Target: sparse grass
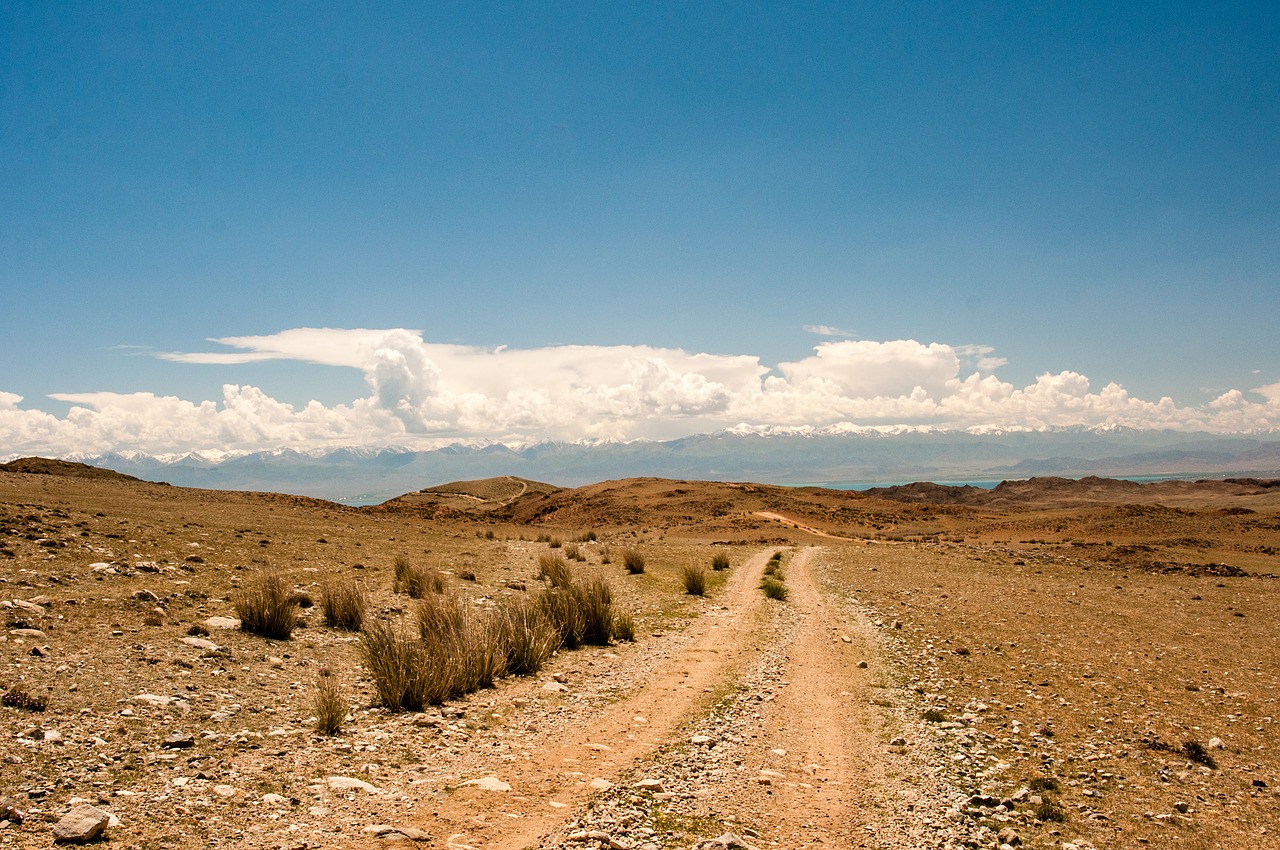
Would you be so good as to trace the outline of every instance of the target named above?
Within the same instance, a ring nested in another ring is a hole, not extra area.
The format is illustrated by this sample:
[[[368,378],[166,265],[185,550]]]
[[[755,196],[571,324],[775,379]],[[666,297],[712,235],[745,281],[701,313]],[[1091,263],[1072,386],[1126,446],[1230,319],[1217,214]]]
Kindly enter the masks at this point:
[[[633,616],[631,612],[623,610],[616,613],[614,617],[613,626],[613,638],[620,641],[635,642],[635,624]]]
[[[602,546],[600,549],[601,564],[610,564],[612,559],[612,555],[610,547],[606,546]]]
[[[575,649],[582,644],[585,627],[585,613],[571,588],[551,586],[544,589],[538,596],[538,605],[558,635],[560,645],[568,649]]]
[[[586,556],[581,551],[579,544],[575,542],[564,543],[563,550],[565,555],[569,560],[577,562],[586,562]]]
[[[574,591],[584,612],[584,626],[583,639],[585,643],[600,646],[608,646],[613,633],[614,614],[612,606],[612,591],[608,582],[600,577],[594,576],[584,581],[576,582]]]
[[[779,601],[784,601],[788,598],[789,592],[784,582],[772,576],[767,576],[761,581],[760,588],[767,598]]]
[[[538,558],[539,572],[538,577],[552,587],[559,588],[568,588],[572,582],[572,571],[569,565],[559,553],[541,553]]]
[[[1034,816],[1041,821],[1063,823],[1066,819],[1066,814],[1064,809],[1054,801],[1046,799],[1034,806],[1033,811]]]
[[[721,571],[729,569],[730,563],[728,556],[723,553],[716,553],[712,559],[712,569],[715,571]]]
[[[365,594],[357,582],[350,578],[331,577],[321,585],[321,610],[326,624],[332,627],[349,631],[359,631],[363,623],[367,607]]]
[[[255,575],[233,597],[233,605],[240,620],[242,630],[272,639],[287,640],[297,624],[298,606],[291,596],[283,576],[279,572],[268,570]]]
[[[365,621],[361,634],[360,649],[364,665],[372,679],[379,703],[392,711],[411,710],[420,711],[428,702],[428,683],[426,679],[427,658],[421,641],[417,635],[385,619]]]
[[[443,574],[436,568],[412,563],[402,556],[395,558],[395,577],[393,587],[394,592],[405,594],[414,599],[422,599],[429,593],[445,593],[445,583]]]
[[[41,695],[34,695],[19,687],[15,686],[6,690],[0,698],[0,704],[6,706],[37,713],[45,711],[48,706],[47,698]]]
[[[558,537],[553,536],[549,537],[548,541],[549,548],[554,549],[558,549],[562,547],[563,543],[562,539]]]
[[[636,549],[630,548],[623,551],[623,561],[628,573],[633,575],[645,573],[646,563],[644,556]]]
[[[1058,790],[1059,785],[1056,779],[1049,777],[1035,777],[1026,784],[1029,790],[1035,792],[1054,791]]]
[[[527,676],[536,674],[560,644],[559,636],[544,612],[538,605],[526,597],[515,597],[501,610],[502,642],[506,655],[506,669],[509,674],[517,676]]]
[[[685,565],[681,571],[681,582],[687,594],[701,597],[706,595],[708,577],[705,569],[699,565]]]
[[[316,730],[326,735],[335,735],[339,733],[348,711],[348,705],[341,693],[337,680],[327,667],[321,667],[317,677],[316,690],[313,706],[316,718]]]
[[[582,543],[593,542],[597,540],[597,534],[593,529],[577,536],[577,542]]]
[[[1181,751],[1190,761],[1214,769],[1218,768],[1215,760],[1205,749],[1201,744],[1194,740],[1187,740],[1182,743]]]
[[[946,721],[946,716],[940,709],[934,708],[928,708],[922,714],[922,719],[931,723],[940,723]]]
[[[420,636],[428,662],[433,669],[430,675],[432,685],[427,696],[428,701],[434,703],[469,693],[492,684],[505,670],[505,650],[501,642],[502,631],[499,619],[477,610],[461,593],[451,592],[443,594],[435,594],[420,601],[415,611]]]

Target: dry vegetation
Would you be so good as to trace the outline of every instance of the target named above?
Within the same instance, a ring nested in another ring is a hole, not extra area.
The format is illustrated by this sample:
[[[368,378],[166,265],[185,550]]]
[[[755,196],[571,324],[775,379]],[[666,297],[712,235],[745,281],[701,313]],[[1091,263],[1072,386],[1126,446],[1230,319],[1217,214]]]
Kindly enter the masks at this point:
[[[831,789],[796,765],[771,775],[777,740],[819,703],[789,702],[815,646],[787,648],[777,640],[830,640],[844,652],[811,686],[871,718],[869,747],[850,762],[887,771],[860,784],[881,789],[883,810],[846,805],[823,841],[855,843],[900,804],[887,788],[924,781],[908,821],[932,839],[880,830],[882,846],[990,846],[1005,827],[1026,847],[1262,847],[1274,842],[1280,815],[1280,650],[1280,489],[1263,482],[1151,485],[1050,480],[981,493],[934,487],[899,488],[870,497],[858,493],[643,479],[565,491],[513,478],[449,485],[366,510],[288,496],[181,490],[49,461],[0,473],[0,815],[1,847],[49,846],[51,826],[78,796],[117,815],[111,843],[135,847],[281,847],[382,846],[368,826],[392,823],[425,846],[474,831],[482,844],[519,827],[523,846],[593,845],[560,829],[599,829],[610,806],[632,806],[626,842],[685,847],[725,831],[761,833],[754,845],[801,846],[822,828],[822,805],[797,796]],[[636,804],[633,790],[589,808],[592,776],[627,785],[640,770],[676,786],[703,769],[704,791]],[[512,795],[459,785],[493,774],[551,784]],[[734,641],[708,632],[715,655],[675,655],[705,630],[744,629]],[[712,740],[690,768],[674,768],[690,735]],[[726,665],[696,687],[680,687],[710,658]],[[671,688],[657,701],[643,695],[671,662]],[[830,624],[805,631],[820,592]],[[572,739],[599,722],[608,739]]]

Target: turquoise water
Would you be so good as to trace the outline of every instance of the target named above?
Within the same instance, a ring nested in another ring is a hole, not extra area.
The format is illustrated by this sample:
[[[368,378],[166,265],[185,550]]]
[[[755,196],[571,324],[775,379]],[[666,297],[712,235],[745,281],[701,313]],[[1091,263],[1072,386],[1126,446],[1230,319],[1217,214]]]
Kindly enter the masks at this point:
[[[992,489],[1005,480],[1028,480],[1019,478],[1005,479],[917,479],[907,480],[832,482],[819,482],[793,485],[820,487],[839,490],[865,490],[880,487],[903,486],[924,481],[940,485],[960,487],[969,486],[984,489]],[[1173,480],[1187,480],[1218,479],[1236,477],[1248,477],[1247,473],[1231,473],[1210,474],[1173,474],[1136,476],[1114,475],[1102,475],[1096,476],[1138,483],[1150,483]],[[1061,476],[1076,480],[1089,476]]]

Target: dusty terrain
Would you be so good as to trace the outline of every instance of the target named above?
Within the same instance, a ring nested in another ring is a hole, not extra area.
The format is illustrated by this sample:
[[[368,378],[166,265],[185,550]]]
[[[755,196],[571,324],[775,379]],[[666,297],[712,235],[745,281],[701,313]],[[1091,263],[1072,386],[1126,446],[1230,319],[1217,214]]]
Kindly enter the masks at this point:
[[[105,839],[115,847],[678,847],[709,846],[800,847],[1280,847],[1280,650],[1280,488],[1254,481],[1151,485],[1046,479],[980,492],[921,486],[864,493],[634,478],[567,491],[512,478],[447,485],[364,510],[290,496],[183,490],[43,461],[0,470],[0,808],[0,847],[52,847],[54,824],[81,799],[115,816]],[[326,627],[313,606],[287,642],[227,628],[233,594],[262,569],[281,569],[299,593],[315,596],[327,575],[355,576],[371,597],[373,616],[404,618],[415,603],[391,589],[396,557],[444,569],[448,583],[485,604],[536,590],[539,556],[590,531],[578,570],[608,577],[618,606],[636,615],[637,641],[559,653],[543,671],[416,713],[378,707],[354,634]],[[332,671],[351,712],[334,737],[314,730],[314,700],[321,667]],[[684,594],[679,570],[728,554],[705,599]],[[758,589],[767,561],[780,552],[788,600],[767,600]],[[628,576],[618,553],[633,546],[647,557],[646,572]]]

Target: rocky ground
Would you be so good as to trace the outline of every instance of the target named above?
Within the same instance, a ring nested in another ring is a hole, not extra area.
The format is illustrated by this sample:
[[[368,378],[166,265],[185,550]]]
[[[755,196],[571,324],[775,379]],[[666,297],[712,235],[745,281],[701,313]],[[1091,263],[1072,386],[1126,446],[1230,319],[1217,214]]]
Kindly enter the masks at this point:
[[[289,641],[271,641],[238,630],[230,598],[256,570],[281,567],[299,593],[314,596],[328,574],[355,575],[369,591],[376,616],[402,617],[413,603],[390,588],[393,558],[411,557],[445,570],[449,582],[484,605],[536,586],[536,557],[586,528],[482,524],[345,508],[291,497],[211,493],[127,482],[0,474],[0,836],[0,847],[40,847],[100,834],[115,847],[325,848],[330,847],[884,847],[1261,847],[1276,841],[1280,780],[1276,582],[1254,568],[1239,575],[1163,573],[1086,557],[1088,547],[988,541],[872,542],[815,534],[814,519],[764,519],[752,503],[741,523],[776,543],[715,546],[726,517],[703,539],[647,523],[602,528],[577,568],[606,575],[640,625],[638,641],[561,653],[536,678],[514,679],[424,712],[393,713],[376,706],[355,635],[324,626],[313,607]],[[315,731],[314,702],[320,669],[332,671],[351,710],[338,735]],[[717,551],[732,557],[705,600],[683,594],[676,574]],[[756,587],[767,561],[781,551],[788,601],[766,600]],[[643,549],[650,567],[642,576],[626,576],[616,554],[629,545]],[[1258,537],[1224,541],[1266,565]],[[1252,510],[1210,521],[1275,522],[1273,515]],[[1020,516],[1018,535],[1043,541]],[[1208,519],[1188,517],[1201,536]]]

